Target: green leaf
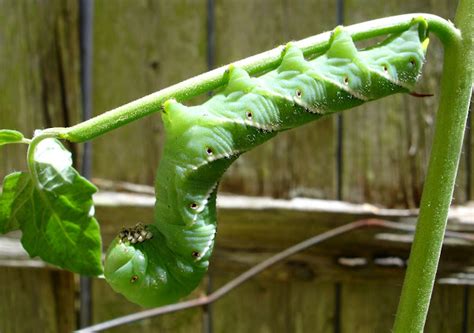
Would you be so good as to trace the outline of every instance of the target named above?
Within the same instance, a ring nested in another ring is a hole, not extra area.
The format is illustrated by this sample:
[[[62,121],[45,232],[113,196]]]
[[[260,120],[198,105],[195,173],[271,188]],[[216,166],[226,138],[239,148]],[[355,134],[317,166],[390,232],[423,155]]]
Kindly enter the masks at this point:
[[[72,166],[71,154],[56,139],[44,139],[37,144],[29,161],[31,176],[27,174],[17,173],[7,176],[4,183],[4,191],[0,200],[0,225],[5,231],[19,226],[22,231],[21,243],[31,257],[37,256],[50,263],[71,271],[86,275],[98,275],[102,273],[101,253],[102,249],[99,226],[94,216],[94,209],[92,196],[96,191],[96,187],[81,176]]]
[[[19,132],[14,130],[3,129],[1,130],[0,131],[0,146],[3,145],[13,143],[17,143],[22,142],[24,138],[23,134]]]
[[[30,198],[33,184],[29,174],[20,172],[15,172],[6,176],[4,180],[2,193],[0,196],[0,233],[6,233],[20,228],[20,224],[16,218],[16,213],[24,204]]]

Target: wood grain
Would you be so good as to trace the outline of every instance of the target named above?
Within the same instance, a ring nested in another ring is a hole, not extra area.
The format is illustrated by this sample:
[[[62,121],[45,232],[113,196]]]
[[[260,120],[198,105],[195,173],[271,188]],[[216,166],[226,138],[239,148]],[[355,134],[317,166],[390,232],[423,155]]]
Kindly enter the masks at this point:
[[[334,332],[334,282],[307,280],[270,279],[266,276],[255,278],[231,293],[227,296],[213,304],[214,329],[218,332],[225,332],[230,330],[236,332]],[[232,275],[223,271],[213,274],[214,283],[216,288],[231,279]]]
[[[75,327],[75,290],[73,274],[68,272],[41,268],[9,267],[1,267],[0,284],[0,332],[72,332]]]
[[[467,305],[466,303],[467,309],[465,309],[467,312],[467,323],[465,323],[467,328],[467,332],[473,332],[474,330],[474,287],[470,286],[468,290]]]
[[[401,289],[402,280],[392,279],[383,281],[379,281],[348,283],[343,284],[341,295],[342,303],[341,310],[341,332],[362,333],[390,332],[395,316]],[[463,315],[463,286],[437,285],[433,293],[433,298],[430,307],[425,328],[425,332],[433,333],[442,332],[461,332]]]
[[[431,333],[456,332],[462,332],[464,304],[464,286],[459,286],[445,285],[441,286],[437,285],[433,292],[425,328],[425,331]]]
[[[197,333],[201,331],[202,312],[200,308],[195,308],[145,320],[107,330],[107,332],[115,333],[137,331],[146,333],[157,332],[175,332],[180,333],[195,332]],[[93,307],[93,322],[97,323],[143,310],[140,306],[133,304],[120,295],[114,292],[104,280],[95,278],[93,281],[93,293],[92,297]],[[203,288],[200,288],[189,297],[197,297]]]
[[[343,163],[343,198],[350,201],[380,204],[389,207],[417,207],[420,199],[429,157],[435,122],[435,113],[438,105],[440,76],[442,69],[442,47],[437,39],[431,37],[422,82],[415,90],[422,92],[434,93],[434,97],[419,98],[397,95],[359,107],[344,114],[343,143],[344,154]],[[349,24],[376,18],[410,12],[428,12],[452,19],[455,9],[455,2],[446,0],[428,1],[409,1],[391,0],[380,2],[347,0],[345,4],[346,19],[344,23]],[[466,190],[464,162],[463,161],[456,185],[455,202],[459,204],[466,200]]]
[[[266,195],[278,197],[286,197],[300,195],[322,198],[334,198],[336,194],[335,149],[335,118],[328,118],[308,125],[302,128],[284,133],[241,157],[232,165],[224,177],[221,186],[221,191],[251,195]],[[242,1],[230,0],[216,1],[216,65],[223,65],[274,47],[282,43],[316,34],[333,28],[335,24],[335,3],[329,2],[299,1],[295,2],[279,1],[245,1],[243,6]],[[329,15],[322,15],[316,20],[304,13],[329,13]]]
[[[56,0],[31,2],[6,0],[0,3],[0,128],[16,129],[31,137],[34,129],[55,126],[68,126],[80,120],[80,89],[79,72],[80,66],[78,30],[78,11],[77,2]],[[71,332],[75,327],[75,287],[72,273],[44,268],[20,267],[5,267],[1,264],[0,280],[0,332]],[[2,147],[0,161],[0,179],[13,170],[26,170],[26,147],[14,146]],[[76,147],[71,146],[73,153],[77,152]]]
[[[93,106],[96,115],[207,70],[206,57],[206,0],[150,1],[120,0],[111,2],[102,0],[95,2],[95,16],[93,69],[94,83]],[[138,183],[153,184],[163,142],[163,132],[160,114],[158,113],[112,132],[93,141],[93,176],[117,180],[125,180]]]
[[[64,2],[59,0],[44,2],[32,2],[7,0],[0,3],[0,128],[9,128],[18,130],[24,133],[26,137],[31,137],[35,129],[57,126],[67,126],[80,121],[80,88],[79,75],[80,63],[78,37],[78,13],[77,2],[71,1]],[[2,147],[0,161],[0,178],[15,170],[26,170],[26,147],[14,145]]]

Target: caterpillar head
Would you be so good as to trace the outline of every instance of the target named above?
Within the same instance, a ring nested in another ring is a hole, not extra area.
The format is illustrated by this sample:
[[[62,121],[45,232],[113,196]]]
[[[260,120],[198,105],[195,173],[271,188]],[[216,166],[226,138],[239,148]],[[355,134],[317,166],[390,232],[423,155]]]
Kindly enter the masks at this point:
[[[138,225],[132,228],[123,229],[110,245],[105,258],[104,273],[106,279],[114,291],[122,294],[131,301],[145,307],[153,307],[175,302],[188,294],[197,287],[207,270],[207,262],[203,263],[191,259],[187,260],[175,255],[169,248],[164,237],[154,225]]]

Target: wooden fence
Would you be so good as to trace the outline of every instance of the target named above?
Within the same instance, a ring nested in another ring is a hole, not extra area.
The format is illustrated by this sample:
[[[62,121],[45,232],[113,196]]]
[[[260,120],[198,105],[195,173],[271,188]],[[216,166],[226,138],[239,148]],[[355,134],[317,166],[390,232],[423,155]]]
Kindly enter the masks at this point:
[[[374,217],[413,222],[413,210],[419,202],[433,134],[443,53],[439,42],[432,38],[420,91],[436,94],[433,98],[389,97],[283,134],[240,158],[228,171],[219,191],[240,195],[288,199],[299,197],[352,202],[352,208],[331,213],[308,200],[310,211],[300,210],[293,201],[240,198],[248,206],[226,206],[226,202],[238,202],[238,196],[222,202],[219,213],[219,234],[209,276],[213,289],[264,258],[310,236],[359,218]],[[337,1],[309,0],[94,0],[93,104],[95,115],[209,69],[274,47],[279,44],[334,28],[337,24]],[[326,243],[269,270],[211,306],[210,318],[215,332],[389,332],[394,316],[409,248],[409,236],[385,232],[364,230]],[[0,0],[0,128],[14,128],[31,135],[35,128],[72,125],[80,121],[81,108],[79,26],[78,1],[50,0],[46,1]],[[18,233],[0,238],[0,332],[69,332],[77,326],[77,276],[26,258],[17,241]],[[93,178],[151,185],[159,159],[163,133],[160,115],[156,114],[101,137],[93,142]],[[439,282],[435,291],[426,332],[472,332],[474,328],[474,289],[465,284],[473,282],[474,248],[465,243],[452,240],[443,253]],[[454,16],[456,1],[444,0],[342,0],[344,24],[408,12],[429,12],[449,19]],[[122,225],[152,221],[151,198],[136,194],[128,196],[125,202],[115,192],[97,196],[97,212],[106,244]],[[473,196],[474,135],[472,130],[467,137],[456,188],[454,204],[462,207],[450,221],[451,228],[462,231],[473,231],[472,204],[467,203]],[[203,332],[203,309],[197,308],[133,324],[133,329],[143,332]],[[100,279],[93,280],[93,321],[98,322],[140,310],[115,293]],[[0,153],[0,177],[11,171],[25,168],[25,150],[6,146]],[[78,163],[82,146],[70,146]],[[208,287],[206,282],[193,296],[197,296]],[[366,208],[365,202],[385,209]],[[264,200],[259,208],[251,204],[259,200]],[[124,327],[110,332],[130,331]]]

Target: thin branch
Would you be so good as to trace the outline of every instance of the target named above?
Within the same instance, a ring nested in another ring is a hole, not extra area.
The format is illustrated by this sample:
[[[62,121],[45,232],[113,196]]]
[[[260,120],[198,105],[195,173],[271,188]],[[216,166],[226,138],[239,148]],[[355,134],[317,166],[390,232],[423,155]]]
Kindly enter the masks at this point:
[[[240,285],[275,264],[297,253],[330,239],[347,233],[355,230],[367,227],[379,227],[388,229],[412,232],[415,230],[415,226],[376,219],[367,219],[357,221],[335,228],[306,240],[284,250],[276,254],[256,265],[227,283],[209,295],[187,301],[160,307],[120,317],[78,330],[77,333],[94,332],[101,331],[115,327],[124,325],[149,318],[165,314],[205,305],[215,302]],[[447,231],[446,236],[463,239],[474,242],[474,234],[469,234]]]

